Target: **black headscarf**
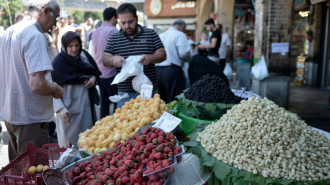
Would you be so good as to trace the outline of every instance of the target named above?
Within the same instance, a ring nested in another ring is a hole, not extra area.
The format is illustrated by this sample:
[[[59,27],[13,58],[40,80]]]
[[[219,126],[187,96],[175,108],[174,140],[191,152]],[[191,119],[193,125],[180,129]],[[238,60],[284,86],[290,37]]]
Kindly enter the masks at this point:
[[[85,80],[80,77],[84,75],[90,76],[94,76],[98,79],[101,74],[93,58],[87,52],[82,49],[82,42],[79,35],[77,33],[69,31],[63,35],[62,40],[62,46],[61,51],[54,59],[52,63],[54,70],[51,72],[53,81],[60,85],[68,84],[72,85],[77,84],[83,84]],[[80,47],[80,55],[76,57],[72,57],[67,53],[66,49],[69,45],[76,37],[79,41]],[[87,57],[86,61],[81,57],[82,53]]]

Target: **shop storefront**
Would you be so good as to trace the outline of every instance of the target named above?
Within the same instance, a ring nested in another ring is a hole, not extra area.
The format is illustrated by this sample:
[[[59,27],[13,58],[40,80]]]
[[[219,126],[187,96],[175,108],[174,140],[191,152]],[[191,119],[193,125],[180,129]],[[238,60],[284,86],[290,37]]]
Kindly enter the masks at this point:
[[[296,0],[294,3],[294,10],[292,28],[292,38],[290,46],[290,74],[295,77],[296,85],[301,85],[325,87],[330,87],[330,82],[329,78],[330,72],[329,66],[330,61],[329,52],[329,27],[330,15],[329,7],[330,1],[322,0],[311,0],[310,2],[303,0]]]
[[[167,30],[172,24],[175,20],[180,19],[184,20],[187,24],[186,29],[186,33],[192,36],[193,40],[195,38],[196,16],[196,1],[190,1],[168,0],[145,0],[144,6],[144,10],[147,17],[146,23],[148,27],[153,28],[159,34]]]
[[[320,59],[321,57],[320,64],[321,68],[320,75],[320,83],[321,87],[330,87],[330,38],[330,1],[328,1],[323,3],[322,10],[322,23],[321,37],[322,35],[321,43],[321,47],[319,47],[322,48]]]

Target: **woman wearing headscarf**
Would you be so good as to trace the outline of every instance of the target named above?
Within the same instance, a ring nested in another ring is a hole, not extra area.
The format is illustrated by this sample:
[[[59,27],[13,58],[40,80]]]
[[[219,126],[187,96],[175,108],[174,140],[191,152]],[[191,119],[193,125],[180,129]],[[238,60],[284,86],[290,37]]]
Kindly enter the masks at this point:
[[[66,146],[68,140],[70,140],[75,147],[78,148],[77,144],[80,133],[92,127],[96,120],[94,104],[98,104],[99,98],[95,86],[101,73],[98,68],[93,58],[86,51],[82,49],[82,43],[81,39],[77,33],[69,31],[63,35],[61,52],[56,56],[52,63],[54,69],[52,72],[52,80],[64,88],[64,93],[62,99],[54,99],[54,110],[56,113],[56,127],[59,145],[62,147]]]

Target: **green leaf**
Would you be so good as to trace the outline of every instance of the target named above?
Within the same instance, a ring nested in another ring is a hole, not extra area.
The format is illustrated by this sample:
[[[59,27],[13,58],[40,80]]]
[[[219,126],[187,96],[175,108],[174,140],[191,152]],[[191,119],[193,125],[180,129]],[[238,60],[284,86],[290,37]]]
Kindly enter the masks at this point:
[[[231,169],[229,168],[227,168],[222,164],[218,162],[216,162],[213,168],[213,171],[218,179],[222,180],[226,180],[224,179],[231,173]]]
[[[209,104],[205,104],[205,109],[210,112],[214,112],[215,111],[217,107],[215,103],[207,103]]]
[[[187,141],[189,142],[185,142],[184,145],[185,146],[190,147],[194,147],[198,146],[198,143],[195,141]]]

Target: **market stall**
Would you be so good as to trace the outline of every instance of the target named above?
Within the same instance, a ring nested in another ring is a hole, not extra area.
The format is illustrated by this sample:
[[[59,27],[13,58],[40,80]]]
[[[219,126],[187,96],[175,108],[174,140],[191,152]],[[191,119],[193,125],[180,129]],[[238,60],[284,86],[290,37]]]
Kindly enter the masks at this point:
[[[323,185],[330,184],[330,140],[319,131],[310,127],[295,115],[278,106],[273,102],[250,92],[239,90],[231,90],[221,77],[213,75],[206,75],[199,80],[190,88],[178,96],[178,100],[167,105],[157,94],[149,98],[140,96],[127,102],[122,108],[116,110],[114,114],[101,119],[90,129],[80,134],[78,143],[81,151],[91,156],[84,156],[79,152],[69,148],[57,149],[55,157],[50,157],[55,153],[44,149],[34,149],[32,153],[29,148],[24,157],[18,157],[7,166],[0,171],[0,184],[31,184],[40,185],[47,184],[45,177],[56,177],[62,179],[68,184],[161,184],[206,184],[248,184],[273,185],[277,184],[310,185],[318,184]],[[177,127],[181,127],[183,137],[173,134]],[[62,169],[56,171],[54,168]]]

